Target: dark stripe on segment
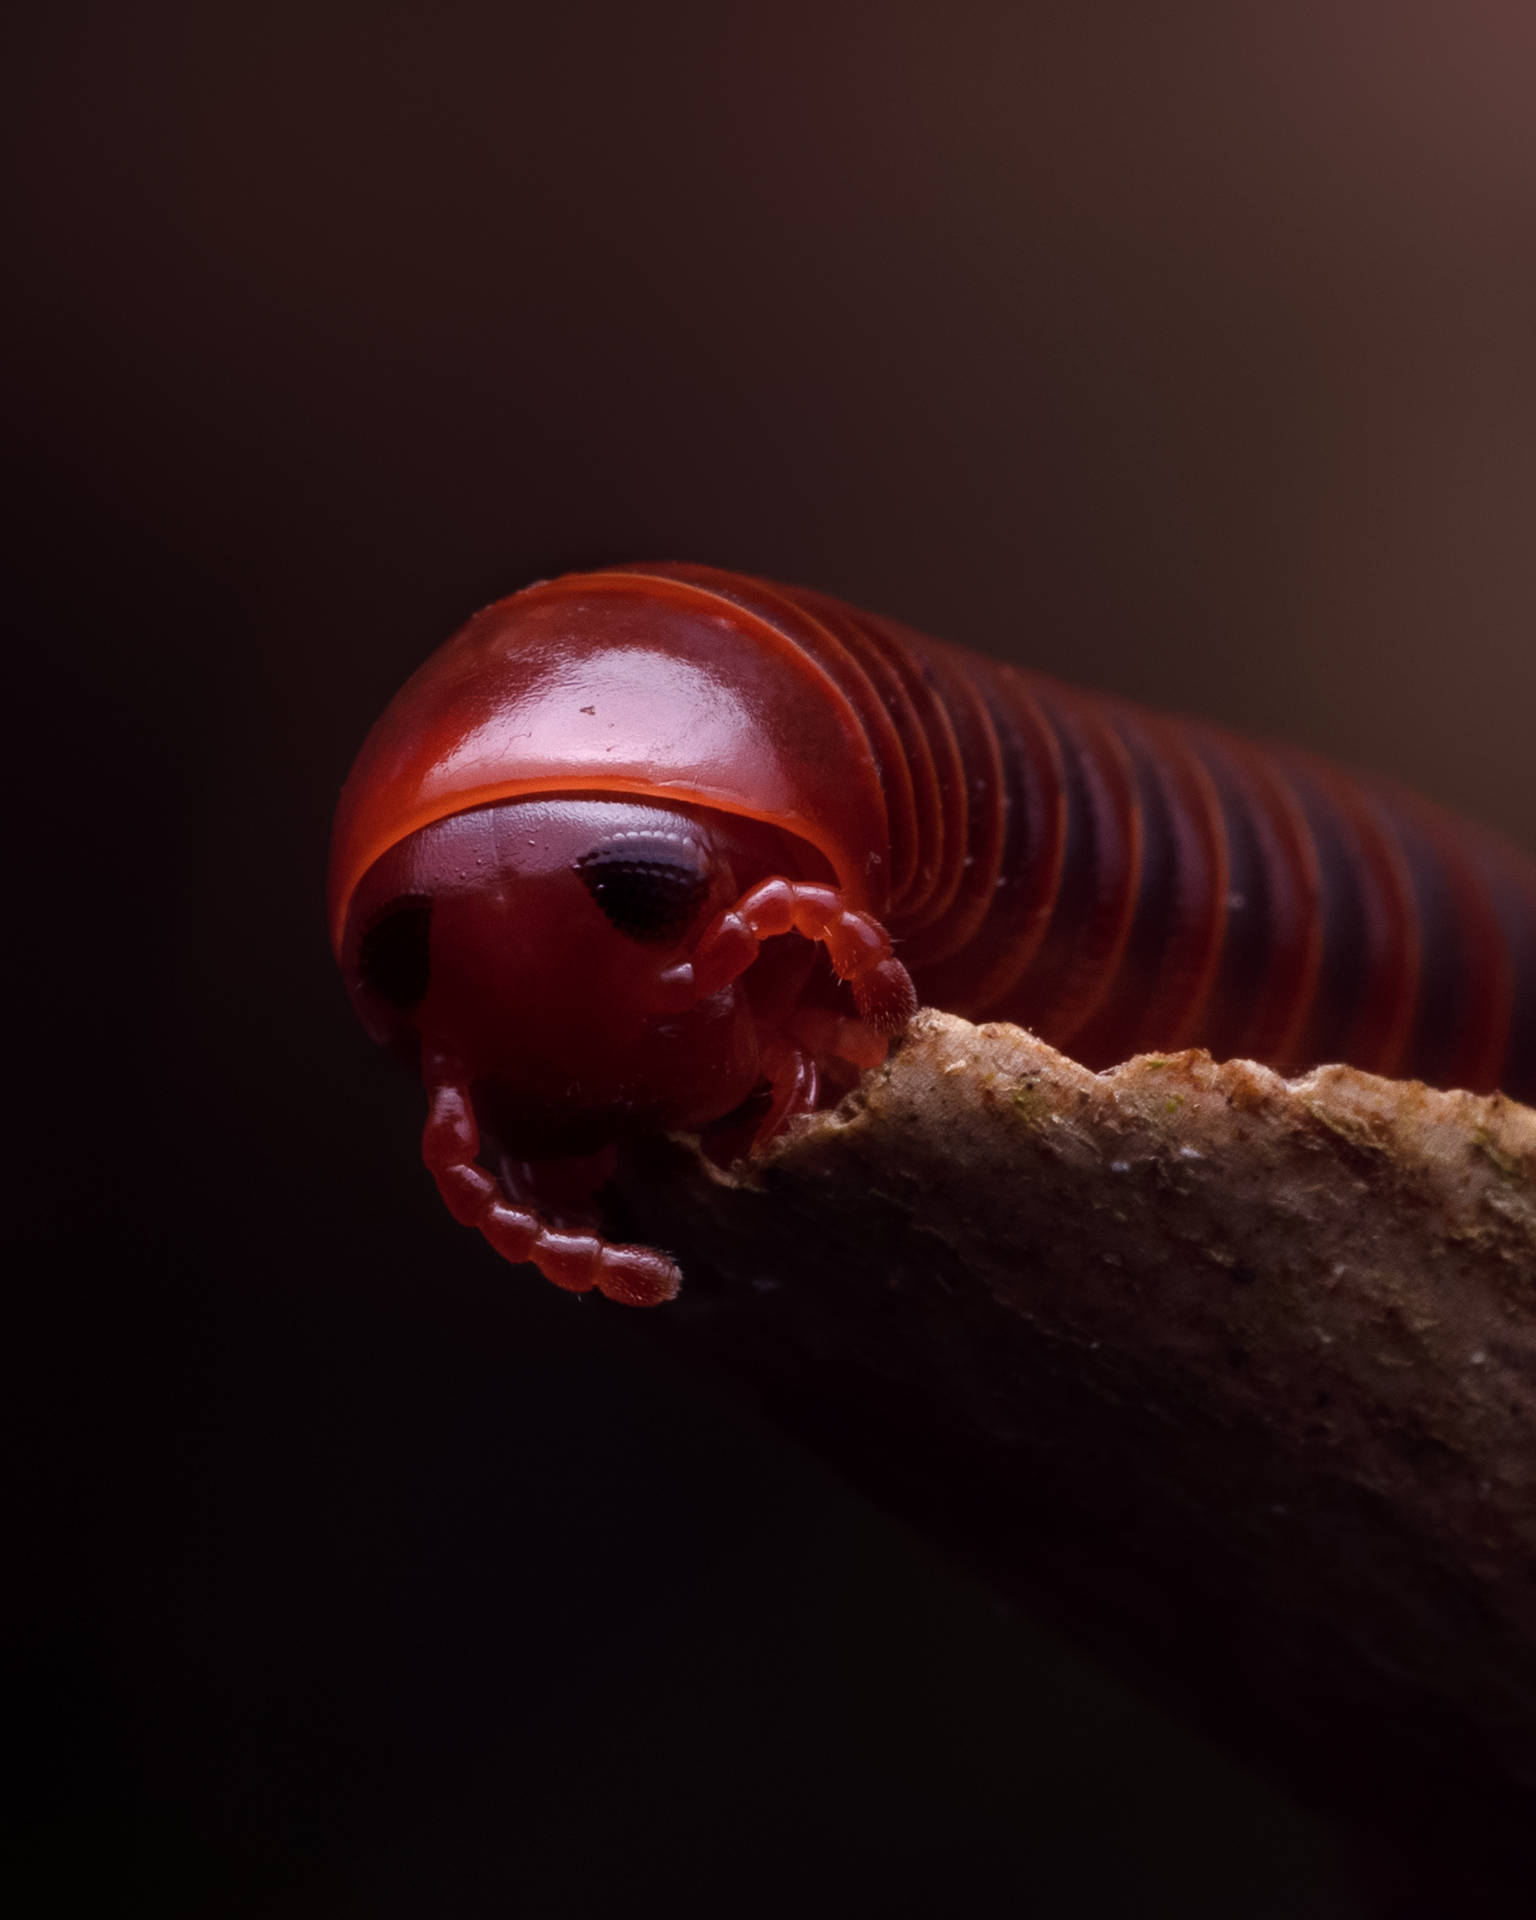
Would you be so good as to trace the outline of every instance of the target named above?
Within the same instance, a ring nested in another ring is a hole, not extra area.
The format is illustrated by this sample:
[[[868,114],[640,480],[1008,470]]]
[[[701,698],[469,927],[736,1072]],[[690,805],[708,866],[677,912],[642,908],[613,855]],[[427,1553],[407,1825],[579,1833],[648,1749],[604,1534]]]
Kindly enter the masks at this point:
[[[1458,845],[1469,830],[1411,794],[1393,792],[1385,799],[1394,831],[1405,856],[1414,891],[1422,944],[1422,966],[1419,999],[1405,1066],[1407,1072],[1436,1085],[1485,1089],[1497,1082],[1510,1021],[1510,965],[1488,895]]]
[[[1099,702],[1042,678],[1032,685],[1059,744],[1067,806],[1066,844],[1060,884],[1040,948],[1030,966],[999,992],[999,1011],[1024,1020],[1053,1045],[1065,1045],[1092,1014],[1110,986],[1129,932],[1139,883],[1141,847],[1133,770],[1124,745],[1105,720]]]
[[[1319,860],[1303,810],[1273,755],[1247,741],[1230,742],[1248,794],[1265,868],[1268,906],[1268,959],[1255,994],[1250,1025],[1237,1043],[1241,1053],[1287,1071],[1299,1064],[1301,1040],[1313,1005],[1322,953]]]
[[[911,655],[943,702],[959,751],[960,775],[945,797],[946,808],[965,831],[956,849],[957,878],[941,916],[934,919],[930,909],[914,931],[903,922],[897,930],[904,962],[911,968],[933,967],[966,947],[976,935],[995,902],[998,877],[1005,869],[1005,841],[1008,829],[1008,785],[998,733],[980,681],[957,651],[911,636]],[[1024,803],[1028,819],[1038,818],[1043,811],[1027,792]]]
[[[933,964],[915,963],[914,979],[922,999],[973,1018],[995,1013],[1015,980],[1035,955],[1054,910],[1065,861],[1070,812],[1059,739],[1034,697],[1035,678],[974,659],[965,661],[967,685],[982,702],[997,747],[997,771],[993,802],[1000,835],[998,858],[981,869],[982,878],[991,873],[990,897],[981,901],[982,912],[966,945]]]
[[[1433,831],[1455,900],[1469,986],[1461,1023],[1462,1047],[1448,1071],[1449,1084],[1479,1091],[1496,1087],[1505,1061],[1513,1013],[1513,960],[1475,851],[1478,829],[1431,808]]]
[[[1356,884],[1366,923],[1364,980],[1353,1023],[1339,1044],[1337,1058],[1384,1075],[1399,1071],[1411,1037],[1418,998],[1422,941],[1417,905],[1405,856],[1379,795],[1325,761],[1287,749],[1287,766],[1300,762],[1308,781],[1321,793],[1355,864]]]
[[[1253,1003],[1268,962],[1270,918],[1269,887],[1262,846],[1249,805],[1249,796],[1229,758],[1223,738],[1203,728],[1190,728],[1189,738],[1212,782],[1219,803],[1227,856],[1227,891],[1223,906],[1223,927],[1220,956],[1206,1012],[1199,1025],[1198,1042],[1218,1058],[1235,1057],[1240,1040],[1250,1027]]]
[[[936,765],[916,699],[922,684],[908,652],[877,631],[878,624],[830,597],[805,588],[786,589],[784,595],[809,611],[860,663],[890,721],[899,744],[901,775],[907,790],[891,809],[891,861],[889,913],[893,920],[907,913],[920,913],[943,877],[945,827]]]
[[[1327,800],[1307,766],[1287,758],[1284,772],[1308,822],[1318,859],[1318,916],[1321,928],[1321,951],[1310,1018],[1297,1047],[1303,1065],[1317,1065],[1346,1059],[1351,1036],[1358,1031],[1366,993],[1376,971],[1369,901],[1370,877],[1363,864],[1363,856],[1347,818]]]
[[[1192,1044],[1215,985],[1223,945],[1229,878],[1229,858],[1220,799],[1208,771],[1191,745],[1184,724],[1139,712],[1136,717],[1151,745],[1156,764],[1165,782],[1177,854],[1177,904],[1174,931],[1164,958],[1159,985],[1145,1004],[1145,1043],[1170,1050]]]
[[[1420,973],[1414,1015],[1402,1066],[1403,1072],[1436,1084],[1445,1084],[1447,1071],[1460,1051],[1460,1017],[1470,983],[1456,911],[1455,896],[1432,840],[1414,811],[1403,807],[1395,798],[1390,810],[1392,829],[1405,859],[1413,895],[1413,912],[1420,936]]]
[[[1135,771],[1124,740],[1110,722],[1108,705],[1098,698],[1075,697],[1083,763],[1094,808],[1093,822],[1097,889],[1092,920],[1084,930],[1074,975],[1062,1000],[1050,1016],[1052,1027],[1068,1044],[1105,1001],[1123,958],[1140,892],[1144,823],[1138,800]]]
[[[1141,1036],[1153,1026],[1142,1018],[1145,999],[1160,974],[1177,912],[1177,850],[1166,789],[1148,745],[1123,714],[1113,716],[1133,769],[1142,840],[1140,877],[1130,925],[1118,972],[1101,1008],[1079,1030],[1073,1040],[1073,1057],[1096,1069],[1112,1065],[1139,1046]]]
[[[1108,1066],[1139,1050],[1173,1051],[1187,1044],[1208,995],[1220,950],[1226,889],[1225,852],[1217,799],[1208,776],[1179,739],[1177,728],[1116,702],[1105,710],[1124,743],[1134,769],[1142,827],[1142,868],[1137,900],[1119,971],[1100,1009],[1073,1040],[1074,1055],[1092,1067]]]
[[[870,643],[881,650],[898,674],[922,752],[932,768],[932,781],[915,788],[919,807],[918,830],[922,853],[913,888],[892,920],[904,939],[940,920],[952,904],[963,877],[970,820],[967,753],[975,725],[963,700],[954,697],[952,668],[941,671],[930,656],[948,656],[954,652],[873,615],[858,616]]]
[[[965,834],[956,851],[956,881],[940,919],[927,921],[902,947],[902,959],[915,968],[938,966],[967,946],[993,907],[999,875],[1006,871],[1004,848],[1008,834],[1008,784],[994,719],[977,679],[957,652],[929,641],[921,644],[924,673],[941,696],[960,752],[960,776],[947,802]],[[1031,822],[1044,816],[1033,795],[1025,795],[1025,809]]]
[[[1511,850],[1489,835],[1473,848],[1510,962],[1512,1012],[1503,1057],[1493,1083],[1512,1098],[1530,1102],[1536,1099],[1536,877]]]

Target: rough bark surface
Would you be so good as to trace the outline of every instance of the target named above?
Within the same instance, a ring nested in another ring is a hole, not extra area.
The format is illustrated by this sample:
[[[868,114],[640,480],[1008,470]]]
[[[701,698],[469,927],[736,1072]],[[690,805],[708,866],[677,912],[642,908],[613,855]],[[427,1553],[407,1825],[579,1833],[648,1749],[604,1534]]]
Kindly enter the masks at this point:
[[[1202,1053],[1141,1057],[1096,1075],[1018,1030],[923,1012],[890,1062],[837,1110],[801,1124],[758,1164],[724,1175],[677,1146],[630,1184],[632,1223],[682,1254],[687,1282],[661,1328],[750,1379],[774,1412],[888,1505],[1305,1791],[1382,1829],[1514,1857],[1536,1810],[1536,1401],[1536,1111],[1330,1066],[1290,1083],[1252,1062],[1214,1063]]]

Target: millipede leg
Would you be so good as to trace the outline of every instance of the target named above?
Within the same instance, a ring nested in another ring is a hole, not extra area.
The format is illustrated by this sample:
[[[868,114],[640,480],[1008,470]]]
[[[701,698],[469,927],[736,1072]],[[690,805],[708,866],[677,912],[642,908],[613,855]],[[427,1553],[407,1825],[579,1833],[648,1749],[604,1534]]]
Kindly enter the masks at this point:
[[[796,1041],[816,1058],[841,1060],[863,1073],[883,1065],[888,1053],[888,1038],[864,1020],[839,1014],[825,1007],[810,1005],[796,1009],[790,1024]]]
[[[820,1089],[820,1072],[811,1054],[784,1039],[768,1067],[772,1096],[768,1109],[757,1130],[754,1145],[770,1140],[794,1115],[815,1111]]]
[[[670,1010],[680,1010],[720,990],[748,970],[765,940],[794,931],[826,948],[834,973],[851,988],[861,1019],[881,1034],[899,1033],[916,1011],[917,999],[908,971],[893,955],[890,936],[872,915],[846,907],[839,892],[828,886],[774,877],[760,882],[705,929],[690,959],[668,970],[661,983]]]
[[[495,1178],[476,1162],[480,1147],[479,1127],[462,1068],[440,1049],[423,1049],[422,1070],[428,1097],[428,1114],[422,1138],[422,1155],[448,1209],[460,1223],[478,1229],[500,1255],[515,1264],[530,1262],[553,1284],[573,1293],[595,1289],[611,1299],[630,1305],[656,1305],[676,1296],[681,1278],[676,1262],[654,1249],[611,1243],[591,1231],[564,1231],[550,1226],[534,1209],[508,1204]]]

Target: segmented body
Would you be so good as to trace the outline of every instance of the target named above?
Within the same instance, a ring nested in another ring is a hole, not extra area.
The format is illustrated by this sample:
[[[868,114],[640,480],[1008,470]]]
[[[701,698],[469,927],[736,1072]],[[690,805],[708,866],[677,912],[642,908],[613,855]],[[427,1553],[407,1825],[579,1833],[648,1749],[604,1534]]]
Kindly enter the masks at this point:
[[[1154,713],[947,645],[819,594],[691,566],[654,570],[749,605],[814,655],[859,714],[888,809],[889,849],[875,848],[889,881],[871,905],[889,927],[922,1001],[972,1019],[1014,1020],[1095,1068],[1140,1051],[1205,1046],[1218,1057],[1251,1057],[1285,1070],[1333,1060],[1448,1086],[1536,1095],[1536,863],[1495,836],[1385,782],[1353,776],[1295,748],[1256,745],[1209,724]]]
[[[487,609],[433,655],[399,693],[365,743],[338,807],[331,875],[332,938],[367,1030],[418,1062],[430,1097],[423,1155],[453,1215],[563,1287],[645,1304],[672,1297],[679,1273],[666,1254],[604,1239],[600,1193],[626,1145],[645,1132],[691,1130],[721,1162],[758,1148],[789,1118],[843,1092],[922,1002],[975,1019],[1013,1020],[1095,1068],[1137,1053],[1198,1046],[1292,1070],[1333,1060],[1442,1085],[1536,1097],[1536,864],[1495,836],[1386,783],[1353,776],[1297,749],[1257,746],[1207,723],[1166,717],[944,644],[815,593],[698,566],[620,568],[544,582]]]

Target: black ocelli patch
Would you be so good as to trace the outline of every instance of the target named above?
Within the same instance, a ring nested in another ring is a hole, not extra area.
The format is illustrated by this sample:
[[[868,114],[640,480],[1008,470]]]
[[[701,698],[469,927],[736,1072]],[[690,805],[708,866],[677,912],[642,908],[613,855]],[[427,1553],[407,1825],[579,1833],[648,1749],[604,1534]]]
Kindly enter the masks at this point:
[[[619,931],[640,942],[661,944],[676,939],[690,926],[709,894],[710,882],[701,851],[680,837],[627,834],[581,858],[575,866],[598,907]]]
[[[391,903],[369,927],[359,943],[357,966],[363,986],[402,1012],[417,1004],[426,994],[430,976],[430,928],[432,902],[429,896],[405,896]]]

